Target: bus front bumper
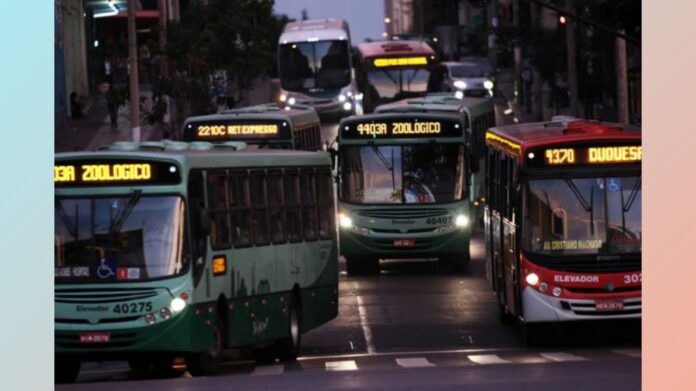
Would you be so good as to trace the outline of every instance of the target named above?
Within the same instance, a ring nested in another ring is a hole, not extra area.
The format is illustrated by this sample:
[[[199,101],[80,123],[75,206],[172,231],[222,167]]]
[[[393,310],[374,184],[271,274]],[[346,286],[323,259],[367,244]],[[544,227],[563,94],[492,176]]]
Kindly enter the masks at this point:
[[[459,256],[466,254],[467,259],[469,255],[470,229],[458,230],[442,234],[416,237],[412,235],[406,235],[399,237],[393,235],[377,236],[366,236],[340,229],[340,244],[341,254],[347,257],[367,257],[390,258],[425,258],[455,255]],[[413,240],[412,245],[405,246],[396,244],[401,240],[404,245],[403,240]]]
[[[554,297],[540,292],[531,287],[527,286],[522,293],[522,301],[523,315],[525,323],[557,322],[587,320],[629,319],[634,318],[640,318],[642,310],[642,300],[641,296],[624,298],[617,298],[616,301],[623,301],[623,309],[615,311],[597,311],[596,306],[597,300],[591,299],[571,299],[560,297]]]

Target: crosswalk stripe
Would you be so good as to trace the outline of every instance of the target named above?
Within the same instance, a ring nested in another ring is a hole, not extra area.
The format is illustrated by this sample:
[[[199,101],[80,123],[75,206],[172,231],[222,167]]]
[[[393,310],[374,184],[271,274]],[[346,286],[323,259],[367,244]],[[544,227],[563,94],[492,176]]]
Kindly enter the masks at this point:
[[[276,375],[284,373],[284,365],[280,364],[274,364],[276,365],[271,365],[257,366],[251,374],[252,375]]]
[[[503,359],[497,355],[493,354],[484,354],[480,355],[467,355],[468,359],[478,364],[507,364],[511,363],[510,361]]]
[[[344,371],[357,370],[358,368],[356,362],[353,360],[347,360],[345,361],[329,361],[325,362],[325,366],[326,370],[333,371]]]
[[[405,368],[424,367],[431,367],[436,365],[432,363],[426,358],[420,357],[414,358],[396,358],[396,363],[400,366]]]
[[[586,358],[579,356],[567,353],[559,352],[553,353],[540,353],[541,356],[549,360],[557,362],[585,361],[587,360]]]
[[[612,350],[612,352],[618,354],[631,357],[641,357],[641,350],[639,349],[615,349],[617,350]]]

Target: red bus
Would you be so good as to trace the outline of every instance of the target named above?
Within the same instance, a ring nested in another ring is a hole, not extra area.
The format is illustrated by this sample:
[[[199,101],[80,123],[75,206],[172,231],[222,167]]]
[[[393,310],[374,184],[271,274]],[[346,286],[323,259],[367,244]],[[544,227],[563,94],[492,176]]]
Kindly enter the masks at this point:
[[[487,276],[498,299],[501,321],[516,319],[524,325],[524,334],[528,343],[536,343],[544,334],[544,325],[557,322],[641,317],[642,260],[641,255],[641,170],[642,150],[640,129],[632,126],[583,120],[569,117],[555,117],[549,122],[533,123],[496,127],[487,131],[486,190],[485,220]]]
[[[370,114],[377,106],[407,98],[420,97],[437,90],[441,82],[441,75],[437,71],[436,53],[429,45],[421,41],[380,41],[357,44],[356,80],[363,97],[363,111]]]

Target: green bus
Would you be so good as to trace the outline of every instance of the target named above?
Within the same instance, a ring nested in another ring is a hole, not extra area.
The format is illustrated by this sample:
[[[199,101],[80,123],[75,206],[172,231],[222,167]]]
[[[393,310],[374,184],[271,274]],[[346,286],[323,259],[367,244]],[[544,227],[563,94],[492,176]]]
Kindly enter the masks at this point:
[[[134,370],[168,371],[177,357],[183,357],[192,376],[212,374],[218,369],[222,353],[253,354],[258,360],[293,359],[299,354],[301,334],[337,317],[338,260],[330,157],[327,153],[279,150],[230,150],[204,142],[152,142],[140,144],[121,142],[97,152],[56,154],[54,170],[55,196],[55,373],[57,382],[75,381],[82,361],[127,360]]]
[[[308,106],[297,105],[283,109],[274,104],[267,104],[237,109],[228,110],[218,114],[190,117],[185,121],[182,133],[184,142],[205,141],[216,143],[233,142],[243,142],[252,148],[285,149],[291,149],[313,151],[321,150],[321,126],[319,117],[314,109]]]
[[[460,93],[433,93],[417,99],[407,99],[392,103],[379,106],[374,112],[389,112],[419,111],[457,113],[464,117],[471,148],[471,152],[474,157],[472,163],[470,200],[473,204],[471,214],[474,227],[483,228],[483,207],[485,199],[484,195],[485,185],[484,168],[486,153],[485,132],[496,125],[495,107],[492,98],[477,98],[465,97]]]
[[[340,121],[338,133],[339,223],[340,253],[345,257],[348,274],[370,274],[379,272],[379,260],[387,258],[428,258],[435,257],[459,270],[469,262],[470,213],[468,196],[471,152],[468,143],[464,118],[459,114],[414,112],[393,112],[350,117]]]

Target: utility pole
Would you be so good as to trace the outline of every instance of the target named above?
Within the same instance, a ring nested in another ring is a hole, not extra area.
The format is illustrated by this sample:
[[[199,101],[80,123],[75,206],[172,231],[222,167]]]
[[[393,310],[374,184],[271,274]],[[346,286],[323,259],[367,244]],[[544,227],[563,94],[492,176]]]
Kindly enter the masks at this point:
[[[577,116],[578,110],[577,76],[576,63],[575,22],[574,18],[567,18],[566,32],[567,54],[567,65],[569,97],[569,114],[573,116]],[[572,0],[566,0],[566,9],[569,13],[574,14],[572,6]]]
[[[626,41],[622,37],[618,36],[616,38],[616,66],[617,88],[617,95],[618,121],[622,123],[629,123],[628,91],[627,71],[626,54]]]
[[[130,94],[131,131],[133,142],[140,142],[140,126],[139,97],[138,65],[137,50],[136,25],[135,15],[136,11],[136,0],[128,0],[127,22],[128,36],[129,59],[130,73],[129,71]]]
[[[167,0],[158,0],[159,22],[159,36],[160,68],[160,73],[162,78],[166,78],[168,74],[168,69],[166,53],[166,47],[167,21],[168,17],[167,4]]]

